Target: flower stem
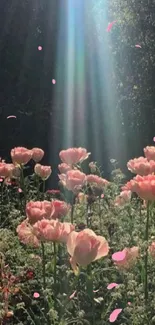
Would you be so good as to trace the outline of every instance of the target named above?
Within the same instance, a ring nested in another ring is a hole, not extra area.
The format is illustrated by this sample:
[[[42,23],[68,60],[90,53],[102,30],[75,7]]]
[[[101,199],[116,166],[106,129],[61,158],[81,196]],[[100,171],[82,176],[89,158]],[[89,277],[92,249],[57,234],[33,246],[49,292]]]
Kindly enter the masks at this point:
[[[90,263],[87,267],[87,281],[86,285],[87,289],[87,292],[89,296],[91,301],[92,315],[92,323],[90,324],[95,325],[95,317],[94,302],[94,298],[93,285],[93,281],[92,268]]]
[[[144,284],[144,289],[145,301],[145,305],[147,305],[148,297],[148,274],[147,270],[148,266],[148,241],[149,227],[149,223],[150,207],[150,202],[148,202],[147,205],[147,210],[146,223],[145,236],[145,240],[147,245],[145,253],[144,262],[145,273]]]
[[[43,281],[43,285],[44,291],[46,288],[46,283],[45,268],[45,249],[44,244],[45,243],[41,242],[42,256],[42,273]]]
[[[57,255],[56,246],[56,242],[53,242],[54,252],[54,289],[56,292],[56,270],[57,258],[55,257],[57,257],[56,253]]]
[[[74,193],[72,197],[71,211],[71,221],[72,225],[74,221],[73,214],[74,216],[74,208],[75,198]]]
[[[25,205],[26,207],[27,198],[25,185],[24,178],[24,174],[23,167],[21,164],[21,174],[20,181],[21,185],[20,185],[23,191],[24,197]]]

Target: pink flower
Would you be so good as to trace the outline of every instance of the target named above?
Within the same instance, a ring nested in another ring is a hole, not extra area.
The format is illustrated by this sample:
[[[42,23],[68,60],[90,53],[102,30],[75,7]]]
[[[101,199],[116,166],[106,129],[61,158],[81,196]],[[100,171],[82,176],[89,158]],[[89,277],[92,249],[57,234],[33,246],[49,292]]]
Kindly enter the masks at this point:
[[[142,176],[138,175],[135,177],[124,186],[123,185],[122,190],[129,190],[133,192],[137,193],[138,196],[144,200],[149,201],[147,200],[154,201],[155,199],[155,175],[154,175],[150,174],[152,175]]]
[[[63,185],[64,186],[69,190],[70,190],[76,193],[81,188],[85,185],[86,181],[86,175],[78,170],[71,170],[64,174],[59,175],[59,178]]]
[[[133,173],[138,174],[142,176],[144,176],[155,172],[155,161],[152,160],[148,161],[147,158],[142,157],[138,157],[140,158],[136,158],[128,161],[130,162],[127,163],[128,170],[129,170]]]
[[[67,171],[72,170],[72,167],[66,164],[66,163],[62,163],[58,165],[58,168],[61,174],[66,174]]]
[[[37,292],[34,292],[33,297],[35,298],[39,298],[40,296],[41,295]]]
[[[53,213],[54,215],[55,210],[54,206],[52,202],[44,201],[31,201],[26,204],[26,214],[28,219],[31,224],[33,224],[39,220],[44,219],[52,219]]]
[[[72,224],[67,222],[63,222],[62,224],[61,222],[61,230],[59,238],[59,242],[60,241],[64,243],[67,243],[68,237],[71,232],[75,230],[75,226]]]
[[[112,323],[116,321],[119,315],[122,311],[122,309],[114,309],[116,310],[112,310],[114,311],[110,314],[109,321]]]
[[[90,152],[89,154],[85,148],[78,147],[80,148],[71,148],[64,150],[60,151],[59,156],[63,163],[65,163],[69,165],[73,165],[83,161],[83,160],[87,159],[90,154]]]
[[[90,174],[91,175],[87,175],[86,178],[88,183],[100,188],[105,187],[105,185],[109,184],[109,182],[107,180],[100,177],[96,175]]]
[[[55,210],[53,215],[52,218],[53,219],[58,219],[66,215],[68,212],[70,208],[71,207],[67,204],[66,203],[66,202],[58,200],[53,200],[52,202]]]
[[[115,202],[115,206],[122,206],[126,203],[130,202],[131,198],[131,191],[130,191],[124,190],[126,191],[122,191],[119,196],[116,197]]]
[[[114,288],[120,286],[116,283],[110,283],[107,287],[108,290],[110,290]]]
[[[28,245],[30,245],[34,247],[39,247],[39,241],[32,226],[26,221],[28,220],[23,221],[20,225],[19,224],[16,230],[20,241],[25,244]]]
[[[134,246],[135,247],[130,248],[126,248],[119,252],[113,254],[112,257],[113,260],[118,268],[123,269],[128,269],[134,265],[139,255],[139,248]]]
[[[152,242],[148,249],[149,252],[152,258],[155,258],[155,242]]]
[[[0,177],[8,178],[11,177],[14,169],[15,168],[13,164],[8,164],[4,162],[0,162]]]
[[[109,251],[109,247],[107,242],[105,238],[101,236],[97,236],[92,230],[88,229],[85,229],[79,232],[72,231],[68,237],[67,244],[67,248],[68,252],[71,256],[70,262],[74,271],[76,271],[77,267],[77,263],[78,264],[82,266],[86,266],[92,262],[101,258],[107,255]]]
[[[23,164],[24,165],[28,163],[32,157],[32,151],[26,148],[22,147],[15,147],[15,148],[11,150],[11,157],[14,164],[21,164],[19,165]]]
[[[37,163],[42,159],[44,155],[44,151],[42,149],[38,148],[33,148],[32,151],[32,159]]]
[[[155,160],[155,147],[153,146],[148,146],[144,148],[144,152],[145,156],[148,160]]]
[[[51,171],[51,166],[44,166],[40,164],[36,164],[34,168],[35,173],[42,179],[45,180],[47,180],[51,174],[52,170]]]
[[[66,242],[67,238],[70,233],[74,228],[75,227],[71,224],[67,223],[62,223],[57,220],[52,220],[42,219],[42,220],[35,223],[33,227],[39,240],[44,241],[53,241]]]

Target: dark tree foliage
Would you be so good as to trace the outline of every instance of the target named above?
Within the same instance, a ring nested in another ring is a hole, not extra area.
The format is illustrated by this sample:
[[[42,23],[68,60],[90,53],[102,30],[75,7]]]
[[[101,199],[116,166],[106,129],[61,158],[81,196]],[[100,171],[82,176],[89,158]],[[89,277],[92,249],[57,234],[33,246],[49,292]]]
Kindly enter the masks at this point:
[[[122,136],[126,136],[127,144],[131,147],[128,151],[128,155],[138,156],[144,146],[151,143],[155,130],[155,0],[144,1],[146,0],[137,1],[133,0],[128,1],[124,0],[111,0],[109,3],[109,21],[112,21],[116,20],[117,22],[113,27],[111,33],[111,40],[109,44],[113,55],[115,69],[115,73],[113,77],[113,81],[117,88],[118,99],[117,104],[122,121]],[[138,44],[141,48],[134,47]]]

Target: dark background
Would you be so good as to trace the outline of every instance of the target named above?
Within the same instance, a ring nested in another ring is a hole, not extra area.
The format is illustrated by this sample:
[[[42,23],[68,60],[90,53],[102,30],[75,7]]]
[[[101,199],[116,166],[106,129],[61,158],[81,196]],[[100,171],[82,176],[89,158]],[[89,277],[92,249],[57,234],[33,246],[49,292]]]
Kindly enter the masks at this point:
[[[58,0],[46,1],[22,1],[0,0],[0,7],[0,156],[8,161],[10,149],[16,146],[24,146],[30,148],[37,146],[45,150],[45,157],[43,163],[52,165],[54,170],[50,186],[56,188],[57,176],[56,166],[59,162],[58,153],[62,148],[62,140],[63,134],[61,112],[62,108],[55,104],[53,97],[54,88],[51,83],[51,79],[55,76],[59,19],[58,13],[62,2]],[[101,150],[99,164],[103,166],[105,176],[109,177],[111,169],[109,158],[116,158],[121,168],[126,172],[126,161],[143,154],[143,147],[153,144],[152,138],[155,134],[155,38],[155,2],[151,1],[151,6],[142,1],[138,2],[131,1],[132,6],[127,7],[133,18],[134,24],[127,16],[125,12],[126,8],[117,8],[116,16],[120,19],[116,28],[114,27],[112,35],[112,47],[111,51],[114,56],[115,72],[111,81],[115,86],[117,93],[116,111],[118,122],[119,134],[115,142],[114,156],[109,156],[109,149],[113,152],[112,129],[110,141],[106,136],[105,129],[112,128],[105,124],[99,126],[99,138]],[[87,84],[86,88],[85,123],[87,127],[87,141],[80,143],[77,136],[78,128],[72,143],[76,146],[86,146],[88,150],[92,152],[92,160],[96,160],[93,137],[94,122],[89,110],[97,109],[93,105],[89,72],[90,66],[86,73]],[[106,89],[100,84],[96,73],[98,87],[97,98],[97,106],[100,107],[104,96],[105,100],[105,110],[107,110]],[[109,6],[109,21],[114,20],[113,11]],[[140,51],[133,46],[137,43],[143,44]],[[55,109],[60,111],[59,118],[55,121]],[[6,119],[7,115],[17,115],[17,119]],[[86,34],[85,42],[87,51],[89,50],[88,38]],[[43,51],[38,51],[38,45],[43,46]],[[114,0],[110,4],[115,6]],[[101,95],[105,91],[105,96]]]

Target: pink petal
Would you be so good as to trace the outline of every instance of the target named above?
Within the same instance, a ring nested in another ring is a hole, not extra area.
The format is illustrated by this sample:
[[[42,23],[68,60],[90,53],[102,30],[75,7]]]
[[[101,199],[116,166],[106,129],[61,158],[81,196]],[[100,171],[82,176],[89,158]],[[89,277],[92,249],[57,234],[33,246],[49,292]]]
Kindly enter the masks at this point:
[[[111,323],[115,322],[117,318],[122,311],[122,309],[117,309],[113,310],[113,311],[110,315],[109,320]]]
[[[93,290],[94,293],[96,293],[100,290],[98,288],[97,290]]]
[[[110,290],[116,287],[118,287],[118,284],[116,283],[110,283],[107,287],[108,290]]]
[[[0,178],[0,182],[3,182],[3,178]]]
[[[14,115],[11,115],[7,116],[7,119],[14,118],[18,118]]]
[[[142,48],[141,45],[137,44],[134,46],[137,48]]]
[[[41,295],[37,292],[34,292],[33,297],[35,298],[39,298],[40,296]]]
[[[153,137],[153,141],[155,142],[155,137]]]
[[[56,84],[56,80],[54,79],[52,79],[52,83],[55,84]]]
[[[76,290],[70,295],[69,299],[73,299],[77,291]]]
[[[116,21],[112,21],[114,22],[109,23],[107,28],[106,31],[108,32],[112,29],[113,25],[117,22]]]
[[[131,302],[128,302],[128,305],[131,305]]]
[[[38,46],[38,50],[41,51],[42,50],[42,46]]]
[[[20,193],[23,192],[21,188],[18,188],[18,192]]]
[[[123,251],[121,251],[114,253],[112,256],[112,260],[116,262],[124,260],[124,259],[126,255],[127,254]]]

